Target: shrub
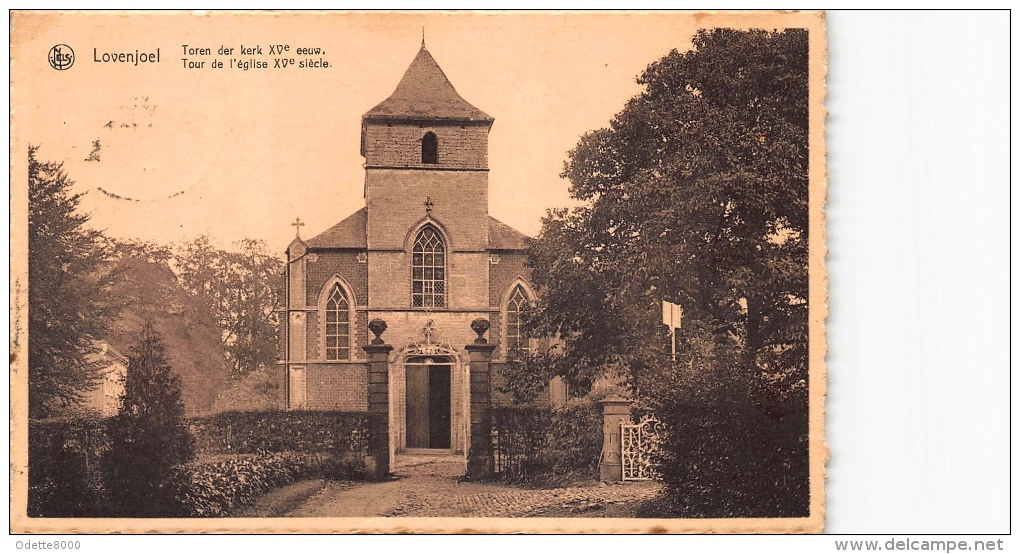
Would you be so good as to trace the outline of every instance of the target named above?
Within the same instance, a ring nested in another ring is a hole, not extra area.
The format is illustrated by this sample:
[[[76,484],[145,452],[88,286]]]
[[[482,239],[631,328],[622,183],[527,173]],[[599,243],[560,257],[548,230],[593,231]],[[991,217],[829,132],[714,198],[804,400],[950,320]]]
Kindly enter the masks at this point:
[[[679,364],[671,370],[663,372],[652,393],[653,409],[666,428],[657,455],[653,458],[664,485],[664,505],[673,517],[802,517],[808,515],[809,505],[807,406],[784,413],[763,410],[748,393],[755,383],[748,372],[740,371],[739,360],[716,361],[713,367]]]
[[[106,421],[95,416],[29,421],[28,516],[33,517],[92,517],[100,515],[107,496],[107,492],[100,471],[100,459],[109,447]]]
[[[229,515],[238,509],[249,505],[260,496],[274,489],[291,484],[300,479],[322,478],[335,479],[355,479],[363,476],[364,468],[360,460],[305,454],[265,452],[251,455],[244,455],[215,462],[191,464],[177,468],[167,485],[174,502],[173,517],[220,517]]]
[[[575,399],[563,406],[553,409],[545,407],[498,407],[493,410],[493,434],[496,469],[505,479],[518,480],[549,474],[577,474],[582,477],[591,478],[596,476],[602,445],[602,420],[601,409],[593,399]]]
[[[233,510],[249,504],[259,496],[273,489],[293,483],[297,479],[313,475],[314,464],[307,457],[278,453],[264,453],[216,462],[179,467],[169,479],[167,486],[174,501],[174,513],[166,514],[178,517],[220,517],[228,515]]]
[[[603,441],[603,418],[600,405],[592,398],[573,399],[568,403],[553,410],[552,415],[549,442],[550,457],[553,462],[552,469],[558,473],[578,473],[593,478],[597,476]]]
[[[364,479],[366,472],[364,461],[362,458],[355,458],[348,456],[342,456],[334,454],[328,454],[324,456],[315,456],[312,458],[314,462],[311,467],[310,477],[315,477],[332,480],[359,480]]]
[[[360,459],[338,458],[329,455],[303,454],[284,452],[262,452],[255,454],[248,454],[205,463],[196,463],[178,467],[167,483],[167,488],[173,499],[174,510],[167,514],[176,517],[222,517],[250,504],[260,496],[274,489],[289,485],[301,479],[359,479],[364,477],[364,465]]]

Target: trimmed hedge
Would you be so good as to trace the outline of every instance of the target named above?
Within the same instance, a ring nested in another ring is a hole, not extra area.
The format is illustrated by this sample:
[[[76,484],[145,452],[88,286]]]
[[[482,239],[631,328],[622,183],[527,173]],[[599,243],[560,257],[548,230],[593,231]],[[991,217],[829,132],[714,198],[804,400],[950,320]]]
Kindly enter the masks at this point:
[[[310,453],[329,452],[335,455],[362,457],[367,454],[370,423],[370,415],[366,413],[311,411],[269,411],[265,412],[227,412],[191,420],[190,429],[196,440],[196,451],[199,455],[242,454],[262,452],[291,452]]]
[[[231,412],[189,420],[190,431],[196,440],[196,451],[205,458],[221,458],[217,461],[190,464],[177,468],[168,482],[154,485],[165,492],[163,515],[186,517],[220,516],[249,502],[259,495],[302,478],[361,479],[365,475],[364,458],[368,453],[369,429],[385,425],[385,414],[371,415],[364,413],[270,411],[266,412]],[[74,417],[61,419],[29,420],[29,493],[28,516],[33,517],[106,517],[115,514],[103,463],[110,449],[110,420],[93,417]]]

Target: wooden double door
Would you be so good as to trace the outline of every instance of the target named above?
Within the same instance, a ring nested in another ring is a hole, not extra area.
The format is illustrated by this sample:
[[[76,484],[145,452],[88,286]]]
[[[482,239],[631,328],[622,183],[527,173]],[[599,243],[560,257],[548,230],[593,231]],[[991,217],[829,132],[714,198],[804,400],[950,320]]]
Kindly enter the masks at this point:
[[[423,357],[409,359],[405,365],[406,383],[406,448],[451,449],[451,385],[452,365],[446,360]]]

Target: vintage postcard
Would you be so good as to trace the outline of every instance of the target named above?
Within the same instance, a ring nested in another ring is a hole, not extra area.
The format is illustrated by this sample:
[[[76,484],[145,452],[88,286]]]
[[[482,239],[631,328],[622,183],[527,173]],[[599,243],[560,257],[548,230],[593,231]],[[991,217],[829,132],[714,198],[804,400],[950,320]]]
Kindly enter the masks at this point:
[[[827,50],[824,13],[808,12],[13,12],[11,16],[11,530],[16,533],[137,532],[666,532],[803,533],[823,530],[826,445],[824,434],[826,285],[824,100]]]

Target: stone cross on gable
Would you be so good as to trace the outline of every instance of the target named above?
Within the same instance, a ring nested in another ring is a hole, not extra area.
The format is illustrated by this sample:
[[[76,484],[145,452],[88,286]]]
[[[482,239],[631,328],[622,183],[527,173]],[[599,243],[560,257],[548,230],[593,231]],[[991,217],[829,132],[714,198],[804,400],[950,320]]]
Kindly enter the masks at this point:
[[[299,219],[299,216],[294,223],[291,223],[291,226],[294,226],[296,230],[296,237],[300,239],[300,227],[304,226],[306,224]]]

